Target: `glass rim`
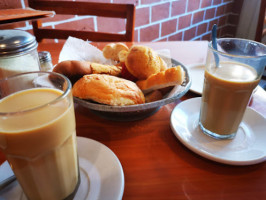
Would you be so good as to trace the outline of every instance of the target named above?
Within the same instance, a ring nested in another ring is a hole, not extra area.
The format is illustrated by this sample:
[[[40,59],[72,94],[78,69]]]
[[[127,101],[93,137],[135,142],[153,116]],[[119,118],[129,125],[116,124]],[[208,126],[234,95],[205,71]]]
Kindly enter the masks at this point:
[[[227,57],[244,58],[259,58],[266,57],[266,53],[262,55],[254,56],[238,55],[231,54],[220,51],[213,48],[212,41],[209,41],[208,46],[211,50],[217,54],[219,54]],[[247,41],[251,43],[254,43],[258,45],[263,46],[266,50],[266,45],[262,43],[248,39],[238,38],[217,38],[217,42],[223,40],[232,40],[243,41]]]
[[[19,111],[11,112],[0,112],[0,116],[11,115],[15,115],[19,113],[25,113],[40,109],[52,104],[53,104],[65,98],[71,91],[71,83],[69,79],[65,76],[61,74],[55,72],[39,71],[31,71],[33,72],[29,72],[21,73],[0,79],[0,83],[4,82],[8,80],[17,78],[18,77],[27,75],[32,74],[41,74],[54,75],[58,76],[62,78],[67,81],[67,86],[65,90],[61,95],[54,99],[46,103],[32,108]],[[7,95],[5,98],[15,93],[16,93],[15,91],[14,93]],[[17,91],[18,92],[20,92],[29,89],[23,89],[25,90]],[[48,87],[41,87],[44,88],[50,88]],[[35,89],[33,88],[28,88],[31,89]],[[36,88],[38,88],[37,86]],[[0,100],[1,102],[1,98]]]

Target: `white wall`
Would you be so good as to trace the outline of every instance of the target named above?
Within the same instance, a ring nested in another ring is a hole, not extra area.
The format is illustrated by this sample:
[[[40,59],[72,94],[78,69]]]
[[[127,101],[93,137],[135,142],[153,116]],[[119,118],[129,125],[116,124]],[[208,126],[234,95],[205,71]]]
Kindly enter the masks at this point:
[[[256,31],[258,18],[260,7],[260,0],[244,0],[240,17],[239,23],[236,34],[236,37],[249,39],[254,40],[255,38]]]

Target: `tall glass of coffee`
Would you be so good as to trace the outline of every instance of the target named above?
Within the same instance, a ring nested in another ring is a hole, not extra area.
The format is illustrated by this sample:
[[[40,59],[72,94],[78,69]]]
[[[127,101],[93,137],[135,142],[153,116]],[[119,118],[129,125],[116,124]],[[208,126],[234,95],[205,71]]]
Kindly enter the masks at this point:
[[[75,120],[72,94],[70,81],[65,77],[59,74],[47,72],[30,72],[13,76],[0,80],[0,150],[4,153],[14,172],[25,194],[29,200],[51,200],[72,199],[79,185],[79,169],[77,151]]]
[[[213,48],[211,41],[208,47],[208,51],[205,69],[204,86],[202,96],[199,123],[200,127],[204,133],[217,139],[231,139],[235,137],[249,101],[254,90],[257,86],[264,71],[266,63],[266,45],[251,40],[232,38],[222,38],[217,40],[217,50]]]

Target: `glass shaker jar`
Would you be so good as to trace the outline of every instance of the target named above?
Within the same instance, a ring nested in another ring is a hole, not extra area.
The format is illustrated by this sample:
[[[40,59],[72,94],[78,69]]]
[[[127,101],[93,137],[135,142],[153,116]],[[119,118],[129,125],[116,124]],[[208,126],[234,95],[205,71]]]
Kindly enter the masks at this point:
[[[16,74],[21,73],[32,71],[40,71],[40,66],[37,49],[38,44],[34,36],[29,33],[25,31],[17,30],[14,29],[10,30],[0,30],[0,79]]]
[[[40,51],[42,52],[38,52],[40,63],[40,67],[41,71],[52,71],[53,69],[52,59],[51,56],[50,52],[46,51]]]

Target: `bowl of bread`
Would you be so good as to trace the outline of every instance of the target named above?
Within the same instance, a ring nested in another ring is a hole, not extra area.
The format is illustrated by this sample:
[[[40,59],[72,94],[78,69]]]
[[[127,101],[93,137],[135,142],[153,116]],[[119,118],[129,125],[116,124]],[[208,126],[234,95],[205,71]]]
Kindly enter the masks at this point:
[[[123,43],[109,43],[103,48],[102,52],[104,57],[113,61],[112,64],[107,65],[89,61],[67,60],[58,63],[52,71],[63,74],[69,78],[73,85],[72,92],[76,103],[87,108],[92,112],[103,118],[116,121],[131,121],[143,119],[150,116],[160,109],[164,105],[171,103],[182,97],[190,89],[191,81],[187,68],[176,60],[170,58],[171,64],[167,65],[164,57],[160,55],[152,49],[146,46],[138,45],[133,45],[130,48]]]

